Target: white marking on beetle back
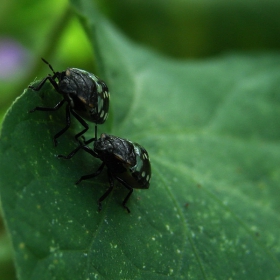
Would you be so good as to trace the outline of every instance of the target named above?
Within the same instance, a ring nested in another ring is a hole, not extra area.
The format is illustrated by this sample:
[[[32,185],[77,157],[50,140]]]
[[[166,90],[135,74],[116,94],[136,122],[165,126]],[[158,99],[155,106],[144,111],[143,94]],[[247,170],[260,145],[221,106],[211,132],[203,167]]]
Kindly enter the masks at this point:
[[[146,174],[144,170],[141,174],[142,177],[144,178]]]
[[[105,113],[103,109],[100,114],[100,118],[104,118],[104,113]]]
[[[103,108],[104,104],[104,100],[102,98],[99,100],[98,109],[101,110],[99,109]]]
[[[98,83],[97,84],[97,91],[99,94],[102,93],[103,89],[101,85]]]

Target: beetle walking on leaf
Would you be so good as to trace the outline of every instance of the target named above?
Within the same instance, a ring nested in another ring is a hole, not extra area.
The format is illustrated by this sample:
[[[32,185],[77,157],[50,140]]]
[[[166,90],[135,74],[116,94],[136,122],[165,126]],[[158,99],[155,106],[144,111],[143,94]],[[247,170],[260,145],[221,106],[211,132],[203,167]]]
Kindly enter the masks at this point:
[[[92,149],[85,145],[78,147],[67,156],[59,155],[58,157],[66,159],[71,159],[81,148],[94,157],[98,158],[103,162],[94,173],[82,176],[76,183],[77,185],[82,181],[98,176],[106,166],[107,168],[109,187],[103,195],[98,200],[98,210],[102,210],[102,202],[110,193],[114,187],[114,178],[130,191],[129,192],[122,202],[123,207],[130,213],[130,211],[126,204],[134,189],[148,189],[151,176],[151,166],[148,153],[145,148],[138,144],[122,138],[103,133],[100,138],[95,141]]]
[[[95,75],[84,70],[76,68],[69,68],[61,72],[55,72],[50,64],[46,60],[42,59],[49,67],[52,71],[54,75],[49,75],[42,80],[37,86],[29,86],[29,88],[35,91],[40,91],[44,84],[48,81],[52,84],[56,91],[63,96],[63,99],[53,107],[36,107],[29,112],[42,111],[55,111],[61,108],[66,101],[66,126],[60,131],[54,135],[54,145],[57,146],[57,138],[59,137],[67,131],[71,124],[71,119],[70,115],[73,115],[80,123],[85,128],[74,136],[76,140],[86,132],[90,128],[85,120],[98,124],[103,124],[106,120],[108,115],[110,95],[107,85]]]

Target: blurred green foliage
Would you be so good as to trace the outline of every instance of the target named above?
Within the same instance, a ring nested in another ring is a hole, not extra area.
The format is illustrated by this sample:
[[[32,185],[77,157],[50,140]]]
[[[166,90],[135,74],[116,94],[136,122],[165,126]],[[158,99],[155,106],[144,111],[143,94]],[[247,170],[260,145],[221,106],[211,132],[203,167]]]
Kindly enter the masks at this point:
[[[203,57],[220,53],[225,51],[240,50],[253,50],[276,49],[280,49],[280,19],[279,15],[280,9],[280,2],[276,0],[239,0],[235,1],[213,0],[186,1],[180,0],[154,0],[150,1],[134,0],[135,1],[127,0],[116,1],[110,0],[98,0],[104,10],[117,25],[130,37],[168,55],[180,58]]]
[[[99,5],[105,14],[130,38],[157,51],[180,60],[202,58],[230,51],[246,51],[279,50],[280,46],[280,2],[276,0],[246,0],[240,1],[208,0],[190,1],[176,0],[133,0],[122,0],[118,1],[106,0],[98,0]],[[84,30],[75,16],[67,0],[25,0],[21,1],[11,0],[2,0],[0,12],[0,45],[4,40],[17,44],[23,51],[23,56],[17,63],[17,68],[7,76],[0,78],[0,125],[5,112],[15,98],[36,78],[44,77],[50,70],[40,61],[40,57],[44,57],[59,71],[70,66],[86,69],[92,72],[96,72],[93,51]],[[0,224],[0,272],[5,271],[6,279],[12,279],[14,274],[11,263],[11,253],[7,235],[1,222]],[[1,72],[9,68],[3,58],[0,62]]]

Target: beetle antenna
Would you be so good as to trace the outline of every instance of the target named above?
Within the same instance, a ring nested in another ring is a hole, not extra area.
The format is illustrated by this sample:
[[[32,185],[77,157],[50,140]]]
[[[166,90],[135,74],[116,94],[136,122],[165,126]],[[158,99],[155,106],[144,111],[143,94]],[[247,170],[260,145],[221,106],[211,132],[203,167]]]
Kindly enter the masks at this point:
[[[56,73],[50,63],[48,62],[43,58],[41,58],[43,62],[47,64],[54,74],[56,74]]]

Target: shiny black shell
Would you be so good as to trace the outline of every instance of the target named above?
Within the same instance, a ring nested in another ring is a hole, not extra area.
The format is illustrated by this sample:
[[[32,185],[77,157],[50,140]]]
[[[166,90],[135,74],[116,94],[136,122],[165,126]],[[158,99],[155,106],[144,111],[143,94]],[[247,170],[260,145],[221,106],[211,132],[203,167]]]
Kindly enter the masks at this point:
[[[148,153],[142,146],[138,144],[125,139],[103,133],[99,139],[94,142],[94,151],[97,157],[103,161],[106,165],[111,174],[116,178],[133,188],[140,189],[148,189],[149,187],[151,176],[151,166]]]
[[[75,68],[69,68],[62,72],[55,72],[52,66],[45,59],[41,59],[46,63],[52,71],[54,75],[49,75],[42,80],[37,86],[30,85],[29,88],[35,91],[40,91],[46,82],[49,81],[58,93],[59,93],[64,97],[53,107],[44,107],[38,106],[29,111],[31,113],[38,111],[49,111],[51,112],[59,110],[65,102],[67,103],[65,107],[66,113],[66,126],[53,136],[54,144],[56,147],[58,143],[57,139],[67,131],[71,124],[71,115],[83,126],[83,130],[75,135],[75,139],[80,142],[79,138],[90,128],[85,120],[87,120],[95,123],[95,140],[97,137],[97,124],[101,124],[105,122],[107,118],[109,109],[109,102],[110,96],[108,88],[105,83],[93,74],[83,70]]]
[[[114,187],[114,179],[120,182],[123,186],[129,190],[122,203],[123,207],[130,213],[129,209],[126,205],[134,189],[148,189],[150,184],[151,174],[151,166],[148,153],[141,145],[122,138],[102,133],[99,139],[94,138],[94,143],[93,150],[86,145],[91,143],[92,139],[86,141],[75,149],[69,154],[67,156],[61,155],[58,156],[59,158],[70,159],[81,149],[82,149],[94,157],[100,159],[102,162],[98,169],[94,172],[90,174],[84,175],[75,183],[78,184],[82,181],[93,178],[99,175],[106,165],[107,169],[109,187],[103,195],[98,200],[98,210],[101,211],[102,207],[102,201],[110,194]]]
[[[95,75],[86,71],[80,69],[74,68],[69,68],[62,72],[55,72],[58,79],[58,87],[59,91],[69,103],[72,108],[83,118],[89,121],[93,122],[97,124],[101,124],[105,122],[108,116],[110,95],[107,85]]]

